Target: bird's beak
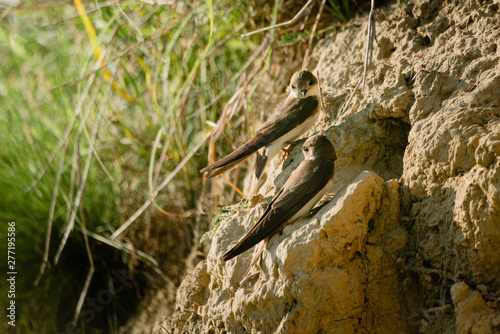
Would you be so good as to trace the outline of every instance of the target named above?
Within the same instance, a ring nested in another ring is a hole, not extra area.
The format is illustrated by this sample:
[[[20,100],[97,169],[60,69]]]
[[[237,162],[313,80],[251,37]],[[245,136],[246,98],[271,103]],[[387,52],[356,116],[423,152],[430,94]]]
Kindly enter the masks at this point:
[[[294,97],[298,99],[302,99],[306,97],[305,92],[306,94],[307,90],[301,90],[303,91],[296,90],[292,90],[291,93]]]

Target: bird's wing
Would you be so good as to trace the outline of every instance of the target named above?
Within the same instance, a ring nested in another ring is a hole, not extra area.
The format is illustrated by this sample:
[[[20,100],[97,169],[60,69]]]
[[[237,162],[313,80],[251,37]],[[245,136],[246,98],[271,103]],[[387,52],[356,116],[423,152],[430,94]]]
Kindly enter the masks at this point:
[[[213,177],[231,168],[257,151],[261,148],[268,145],[302,123],[307,119],[313,115],[318,105],[318,99],[314,95],[304,99],[296,99],[289,96],[280,109],[276,117],[264,123],[256,132],[255,136],[233,152],[213,164],[204,168],[199,172],[203,173],[213,171],[208,177]]]
[[[230,250],[223,255],[223,259],[226,261],[236,256],[249,249],[267,237],[282,229],[288,221],[291,218],[305,206],[308,202],[312,200],[317,193],[326,186],[333,173],[334,165],[333,161],[305,160],[299,166],[292,174],[283,187],[275,196],[269,204],[263,215],[247,234]]]

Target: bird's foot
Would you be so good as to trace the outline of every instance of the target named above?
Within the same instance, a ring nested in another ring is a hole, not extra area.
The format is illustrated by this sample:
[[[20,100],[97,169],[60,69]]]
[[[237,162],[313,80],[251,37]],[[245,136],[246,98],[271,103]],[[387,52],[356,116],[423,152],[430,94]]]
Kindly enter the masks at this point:
[[[282,158],[283,162],[286,159],[290,150],[290,148],[282,148],[283,153]]]
[[[291,151],[298,141],[288,141],[284,143],[286,144],[284,145],[289,145],[285,148],[282,148],[283,153],[284,151],[282,159],[285,160],[287,157],[289,152]]]

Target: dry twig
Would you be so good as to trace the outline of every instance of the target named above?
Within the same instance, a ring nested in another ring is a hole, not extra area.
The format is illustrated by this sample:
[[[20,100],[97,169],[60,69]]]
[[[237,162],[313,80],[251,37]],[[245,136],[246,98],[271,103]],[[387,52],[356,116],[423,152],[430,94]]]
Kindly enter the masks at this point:
[[[35,280],[34,285],[38,287],[40,280],[44,273],[46,266],[48,262],[50,243],[55,207],[57,200],[57,196],[59,192],[59,188],[63,169],[67,150],[68,146],[68,142],[66,142],[62,149],[60,162],[58,168],[55,182],[53,192],[49,214],[47,230],[45,245],[44,253],[42,263],[40,267],[38,276]]]
[[[88,240],[87,231],[84,218],[82,220],[82,229],[84,236],[85,244],[89,260],[90,266],[83,288],[78,301],[73,320],[73,325],[76,325],[79,315],[83,306],[83,304],[87,295],[91,280],[95,271],[95,268],[93,258]]]
[[[362,89],[364,89],[367,71],[368,71],[372,64],[373,48],[373,41],[376,40],[375,24],[374,17],[374,0],[371,0],[371,8],[369,16],[368,28],[367,29],[367,38],[366,51],[364,67],[363,78],[363,82]]]
[[[248,37],[248,36],[259,33],[265,31],[280,27],[292,24],[296,22],[304,12],[307,8],[314,0],[309,0],[302,8],[291,20],[281,23],[267,27],[263,28],[244,34],[241,35],[242,38]]]
[[[322,91],[321,82],[319,69],[316,74],[318,82],[319,92],[320,107],[324,114],[326,115],[326,110],[324,106],[322,94]]]
[[[374,15],[374,0],[371,0],[371,8],[369,16],[367,31],[367,37],[365,58],[363,74],[363,77],[359,80],[346,103],[344,105],[340,113],[339,112],[339,117],[346,111],[348,106],[358,89],[360,84],[362,83],[362,89],[364,89],[365,82],[367,73],[370,69],[372,65],[373,47],[373,41],[376,40],[375,26]]]
[[[209,131],[204,137],[186,156],[168,176],[164,180],[159,186],[155,188],[148,199],[134,214],[111,235],[110,239],[114,239],[120,235],[127,228],[147,209],[154,199],[158,194],[174,177],[200,148],[211,135],[213,131]]]
[[[78,188],[73,206],[66,228],[59,247],[54,259],[54,263],[57,264],[60,256],[68,238],[70,233],[74,226],[76,217],[77,210],[80,204],[80,203],[86,183],[86,180],[90,169],[90,165],[93,157],[94,149],[96,143],[98,130],[102,119],[104,108],[107,104],[102,104],[100,109],[97,115],[93,130],[92,131],[91,140],[89,146],[89,150],[81,178],[79,187]],[[108,81],[109,83],[105,95],[107,99],[111,93],[112,81]],[[89,104],[90,107],[93,103]]]
[[[44,253],[38,276],[35,280],[34,285],[37,286],[44,273],[46,266],[48,262],[50,243],[55,207],[57,201],[57,197],[59,193],[59,188],[65,161],[66,154],[69,142],[69,137],[74,128],[74,126],[82,109],[83,103],[87,97],[88,93],[94,82],[96,73],[94,72],[89,78],[75,111],[75,115],[72,121],[68,126],[65,133],[58,146],[62,145],[61,152],[61,156],[56,176],[49,214],[46,238]],[[37,178],[36,182],[42,178],[59,150],[56,149],[52,154],[46,167]],[[82,122],[85,120],[88,113],[89,108],[84,114]],[[98,58],[96,66],[102,60]],[[33,183],[32,186],[36,186],[36,183]],[[69,216],[67,214],[67,222]]]
[[[323,0],[320,6],[320,8],[316,17],[312,30],[308,44],[308,47],[306,51],[304,56],[302,68],[304,69],[307,67],[309,59],[309,55],[311,51],[313,42],[317,27],[319,21],[325,4],[327,0]]]

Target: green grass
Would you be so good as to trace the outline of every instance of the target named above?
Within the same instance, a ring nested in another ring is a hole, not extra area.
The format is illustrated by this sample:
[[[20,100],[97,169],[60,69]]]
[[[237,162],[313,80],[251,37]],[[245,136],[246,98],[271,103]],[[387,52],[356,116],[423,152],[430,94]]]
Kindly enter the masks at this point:
[[[239,211],[248,209],[248,205],[242,203],[232,206],[223,207],[217,208],[215,212],[214,211],[214,216],[211,223],[213,226],[212,230],[209,231],[204,234],[199,242],[202,242],[207,239],[211,239],[217,231],[219,227],[221,222],[227,218],[232,216]],[[257,218],[256,222],[259,219]],[[255,216],[254,219],[255,221]]]
[[[87,323],[88,305],[84,304],[77,327],[87,333],[112,333],[134,310],[148,280],[137,268],[149,267],[152,272],[168,281],[155,262],[154,255],[141,253],[141,246],[128,239],[126,244],[109,238],[155,193],[154,202],[133,224],[139,231],[160,209],[175,214],[195,208],[204,184],[198,170],[207,165],[207,152],[214,151],[218,157],[225,155],[252,132],[254,117],[252,99],[256,86],[271,63],[272,51],[280,39],[288,44],[307,43],[309,27],[304,32],[288,31],[289,36],[301,34],[301,38],[288,38],[279,30],[240,39],[241,34],[279,21],[278,0],[272,5],[262,1],[198,1],[159,6],[149,5],[137,0],[119,1],[87,1],[83,3],[86,15],[79,14],[74,3],[55,0],[50,2],[26,1],[14,8],[0,9],[0,190],[0,253],[6,254],[7,222],[16,222],[16,286],[17,326],[8,330],[18,333],[42,333],[71,332],[70,324],[87,275],[91,266],[83,233],[84,225],[89,232],[89,249],[96,269],[86,296],[93,297],[106,290],[113,291],[113,269],[135,277],[133,284],[122,292],[114,291],[114,300]],[[38,286],[34,286],[43,260],[49,221],[53,222],[47,266]],[[234,120],[221,116],[235,106],[228,102],[239,88],[242,92],[241,104],[236,105]],[[213,124],[225,118],[214,138],[206,139]],[[0,285],[0,305],[7,305],[7,286]],[[1,260],[0,279],[5,279],[7,260]],[[61,246],[68,222],[75,226]],[[274,44],[264,44],[264,37],[276,38]],[[171,181],[160,190],[159,185],[169,176]],[[220,221],[227,212],[215,213]],[[61,255],[57,265],[54,259],[59,250]],[[180,169],[179,163],[191,156]],[[126,229],[118,239],[128,235]]]
[[[83,3],[96,33],[96,39],[116,87],[111,87],[103,69],[95,71],[98,66],[89,34],[73,5],[61,1],[44,6],[42,2],[24,3],[22,7],[3,11],[0,23],[0,162],[0,187],[2,191],[0,210],[2,254],[6,254],[5,243],[8,221],[16,221],[16,270],[22,274],[17,277],[17,326],[14,333],[51,333],[63,330],[72,317],[90,265],[81,231],[84,223],[88,231],[107,238],[144,203],[153,189],[159,185],[210,129],[207,121],[217,122],[225,103],[234,92],[233,77],[245,63],[260,41],[260,36],[242,42],[233,31],[249,20],[248,13],[253,4],[247,1],[234,6],[231,1],[188,3],[175,9],[168,6],[152,6],[136,1],[126,1],[97,9],[93,1]],[[178,207],[192,208],[199,195],[201,180],[198,170],[207,163],[204,145],[155,199],[156,205],[165,209],[174,199]],[[110,259],[119,257],[118,263],[130,269],[131,263],[128,253],[100,243],[91,238],[90,245],[96,269],[89,295],[101,285],[109,284]],[[119,304],[115,303],[96,323],[85,324],[81,319],[77,326],[91,332],[114,332],[120,321]],[[59,184],[56,198],[48,266],[37,287],[33,285],[42,262],[54,187]],[[75,217],[75,226],[62,250],[60,262],[55,266],[54,259],[79,189],[83,189]],[[45,167],[46,171],[34,188],[27,191]],[[1,295],[2,305],[6,305],[6,288],[2,284]],[[142,215],[135,224],[143,224],[147,216]],[[90,154],[88,176],[83,179]],[[97,134],[93,147],[93,130],[97,126]],[[65,141],[65,131],[74,122]],[[7,271],[2,260],[2,276]]]
[[[349,0],[328,0],[326,4],[326,9],[327,9],[337,16],[338,18],[344,22],[346,22],[350,19]]]

